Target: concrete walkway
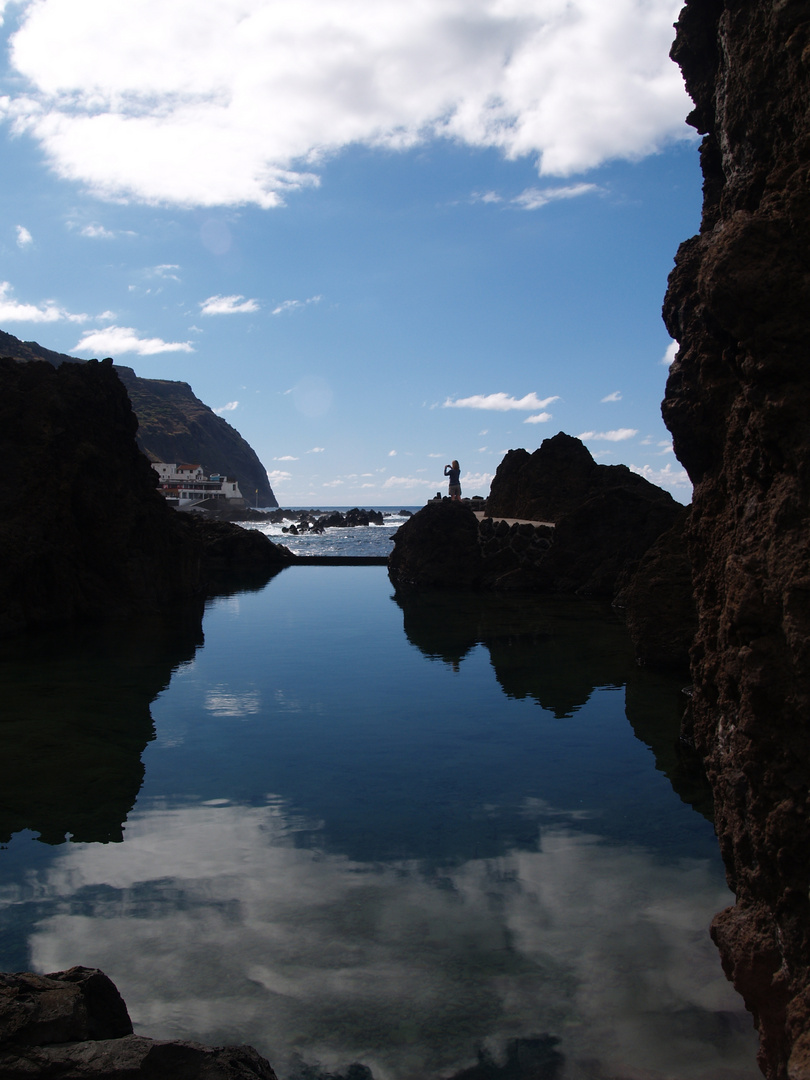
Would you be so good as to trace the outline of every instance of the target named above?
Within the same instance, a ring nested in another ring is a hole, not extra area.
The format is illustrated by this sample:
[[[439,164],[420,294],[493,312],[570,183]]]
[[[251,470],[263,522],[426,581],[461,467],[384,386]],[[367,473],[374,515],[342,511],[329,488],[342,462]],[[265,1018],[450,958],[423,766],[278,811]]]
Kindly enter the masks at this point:
[[[525,519],[495,517],[491,520],[495,522],[505,521],[508,525],[519,524],[528,524],[534,526],[546,525],[546,526],[554,528],[555,522],[548,522]],[[484,512],[478,511],[473,512],[480,523],[487,515]]]

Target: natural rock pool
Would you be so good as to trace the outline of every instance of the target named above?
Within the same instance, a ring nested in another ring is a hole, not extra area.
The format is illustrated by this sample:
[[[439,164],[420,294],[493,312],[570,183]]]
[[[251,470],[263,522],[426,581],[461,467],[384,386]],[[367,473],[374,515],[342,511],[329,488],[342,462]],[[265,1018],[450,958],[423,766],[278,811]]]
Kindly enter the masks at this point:
[[[378,1080],[477,1077],[754,1079],[756,1040],[750,1018],[723,975],[707,929],[714,913],[729,903],[704,783],[677,743],[683,681],[637,669],[623,627],[609,609],[585,602],[431,593],[397,601],[382,567],[292,567],[261,589],[212,600],[200,629],[192,618],[169,631],[152,623],[14,638],[0,645],[4,706],[0,731],[0,969],[48,972],[78,964],[102,968],[122,991],[138,1033],[216,1043],[250,1042],[270,1060],[281,1078],[342,1076],[358,1061]]]

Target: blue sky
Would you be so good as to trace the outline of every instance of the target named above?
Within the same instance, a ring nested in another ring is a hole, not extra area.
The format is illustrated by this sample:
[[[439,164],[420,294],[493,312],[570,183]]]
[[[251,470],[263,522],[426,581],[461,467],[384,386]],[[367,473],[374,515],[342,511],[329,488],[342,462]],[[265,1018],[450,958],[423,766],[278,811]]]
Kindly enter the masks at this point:
[[[508,448],[534,448],[560,430],[581,437],[599,462],[627,464],[687,503],[692,493],[659,415],[672,345],[660,317],[661,304],[677,245],[698,230],[701,193],[696,136],[683,122],[691,106],[668,53],[680,4],[662,0],[388,0],[202,0],[1,0],[0,130],[4,160],[0,242],[0,329],[81,358],[112,356],[144,377],[184,380],[247,439],[262,460],[281,505],[413,505],[446,488],[442,466],[457,457],[465,495],[483,494]]]

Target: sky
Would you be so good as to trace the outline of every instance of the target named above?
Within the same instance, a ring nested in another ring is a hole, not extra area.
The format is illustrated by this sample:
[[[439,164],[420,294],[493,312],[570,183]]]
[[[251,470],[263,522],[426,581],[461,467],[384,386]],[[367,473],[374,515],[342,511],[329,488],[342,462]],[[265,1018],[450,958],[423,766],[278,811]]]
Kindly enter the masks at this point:
[[[661,305],[678,244],[698,231],[701,197],[697,134],[684,123],[691,108],[679,70],[668,57],[681,0],[269,0],[0,0],[0,135],[4,164],[0,216],[0,329],[78,358],[111,357],[143,377],[184,381],[254,447],[281,506],[412,506],[446,490],[444,465],[458,459],[464,496],[486,495],[498,465],[509,448],[534,449],[561,430],[580,438],[601,464],[625,464],[688,503],[692,491],[659,412],[675,347],[661,320]]]

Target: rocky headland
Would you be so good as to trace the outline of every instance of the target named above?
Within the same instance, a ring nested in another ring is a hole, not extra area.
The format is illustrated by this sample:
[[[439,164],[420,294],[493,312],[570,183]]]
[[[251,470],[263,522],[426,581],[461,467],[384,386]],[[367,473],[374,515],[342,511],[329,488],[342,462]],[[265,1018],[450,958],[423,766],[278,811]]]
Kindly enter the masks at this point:
[[[222,523],[202,523],[169,507],[157,489],[157,476],[136,443],[137,421],[126,390],[110,360],[54,365],[47,361],[0,359],[0,428],[4,466],[0,479],[0,551],[3,557],[0,578],[0,635],[55,623],[115,618],[174,610],[178,604],[196,599],[201,606],[212,573],[251,569],[270,574],[288,563],[290,554],[261,535]]]
[[[268,481],[267,473],[253,449],[235,429],[198,398],[186,382],[138,377],[131,368],[115,364],[115,369],[126,388],[138,421],[136,441],[149,460],[201,465],[206,475],[217,473],[236,477],[244,497],[252,506],[275,507],[278,503]],[[0,355],[26,361],[44,360],[56,367],[64,365],[81,365],[88,362],[46,348],[35,342],[25,342],[0,330]]]
[[[497,469],[483,516],[469,504],[434,499],[396,532],[388,573],[398,591],[439,588],[472,589],[564,595],[608,600],[625,612],[639,662],[657,666],[685,666],[695,629],[691,581],[683,536],[687,510],[667,493],[624,466],[599,466],[580,440],[560,432],[531,454],[524,450],[510,450]]]
[[[672,56],[680,65],[695,107],[688,120],[702,135],[703,209],[700,233],[680,246],[665,301],[665,321],[680,347],[669,376],[663,410],[678,455],[695,486],[686,532],[699,620],[691,661],[694,688],[685,733],[702,753],[714,792],[717,832],[736,904],[716,917],[712,929],[727,973],[745,999],[760,1032],[760,1067],[771,1080],[810,1078],[810,566],[810,381],[810,5],[804,0],[689,0],[680,16]]]

